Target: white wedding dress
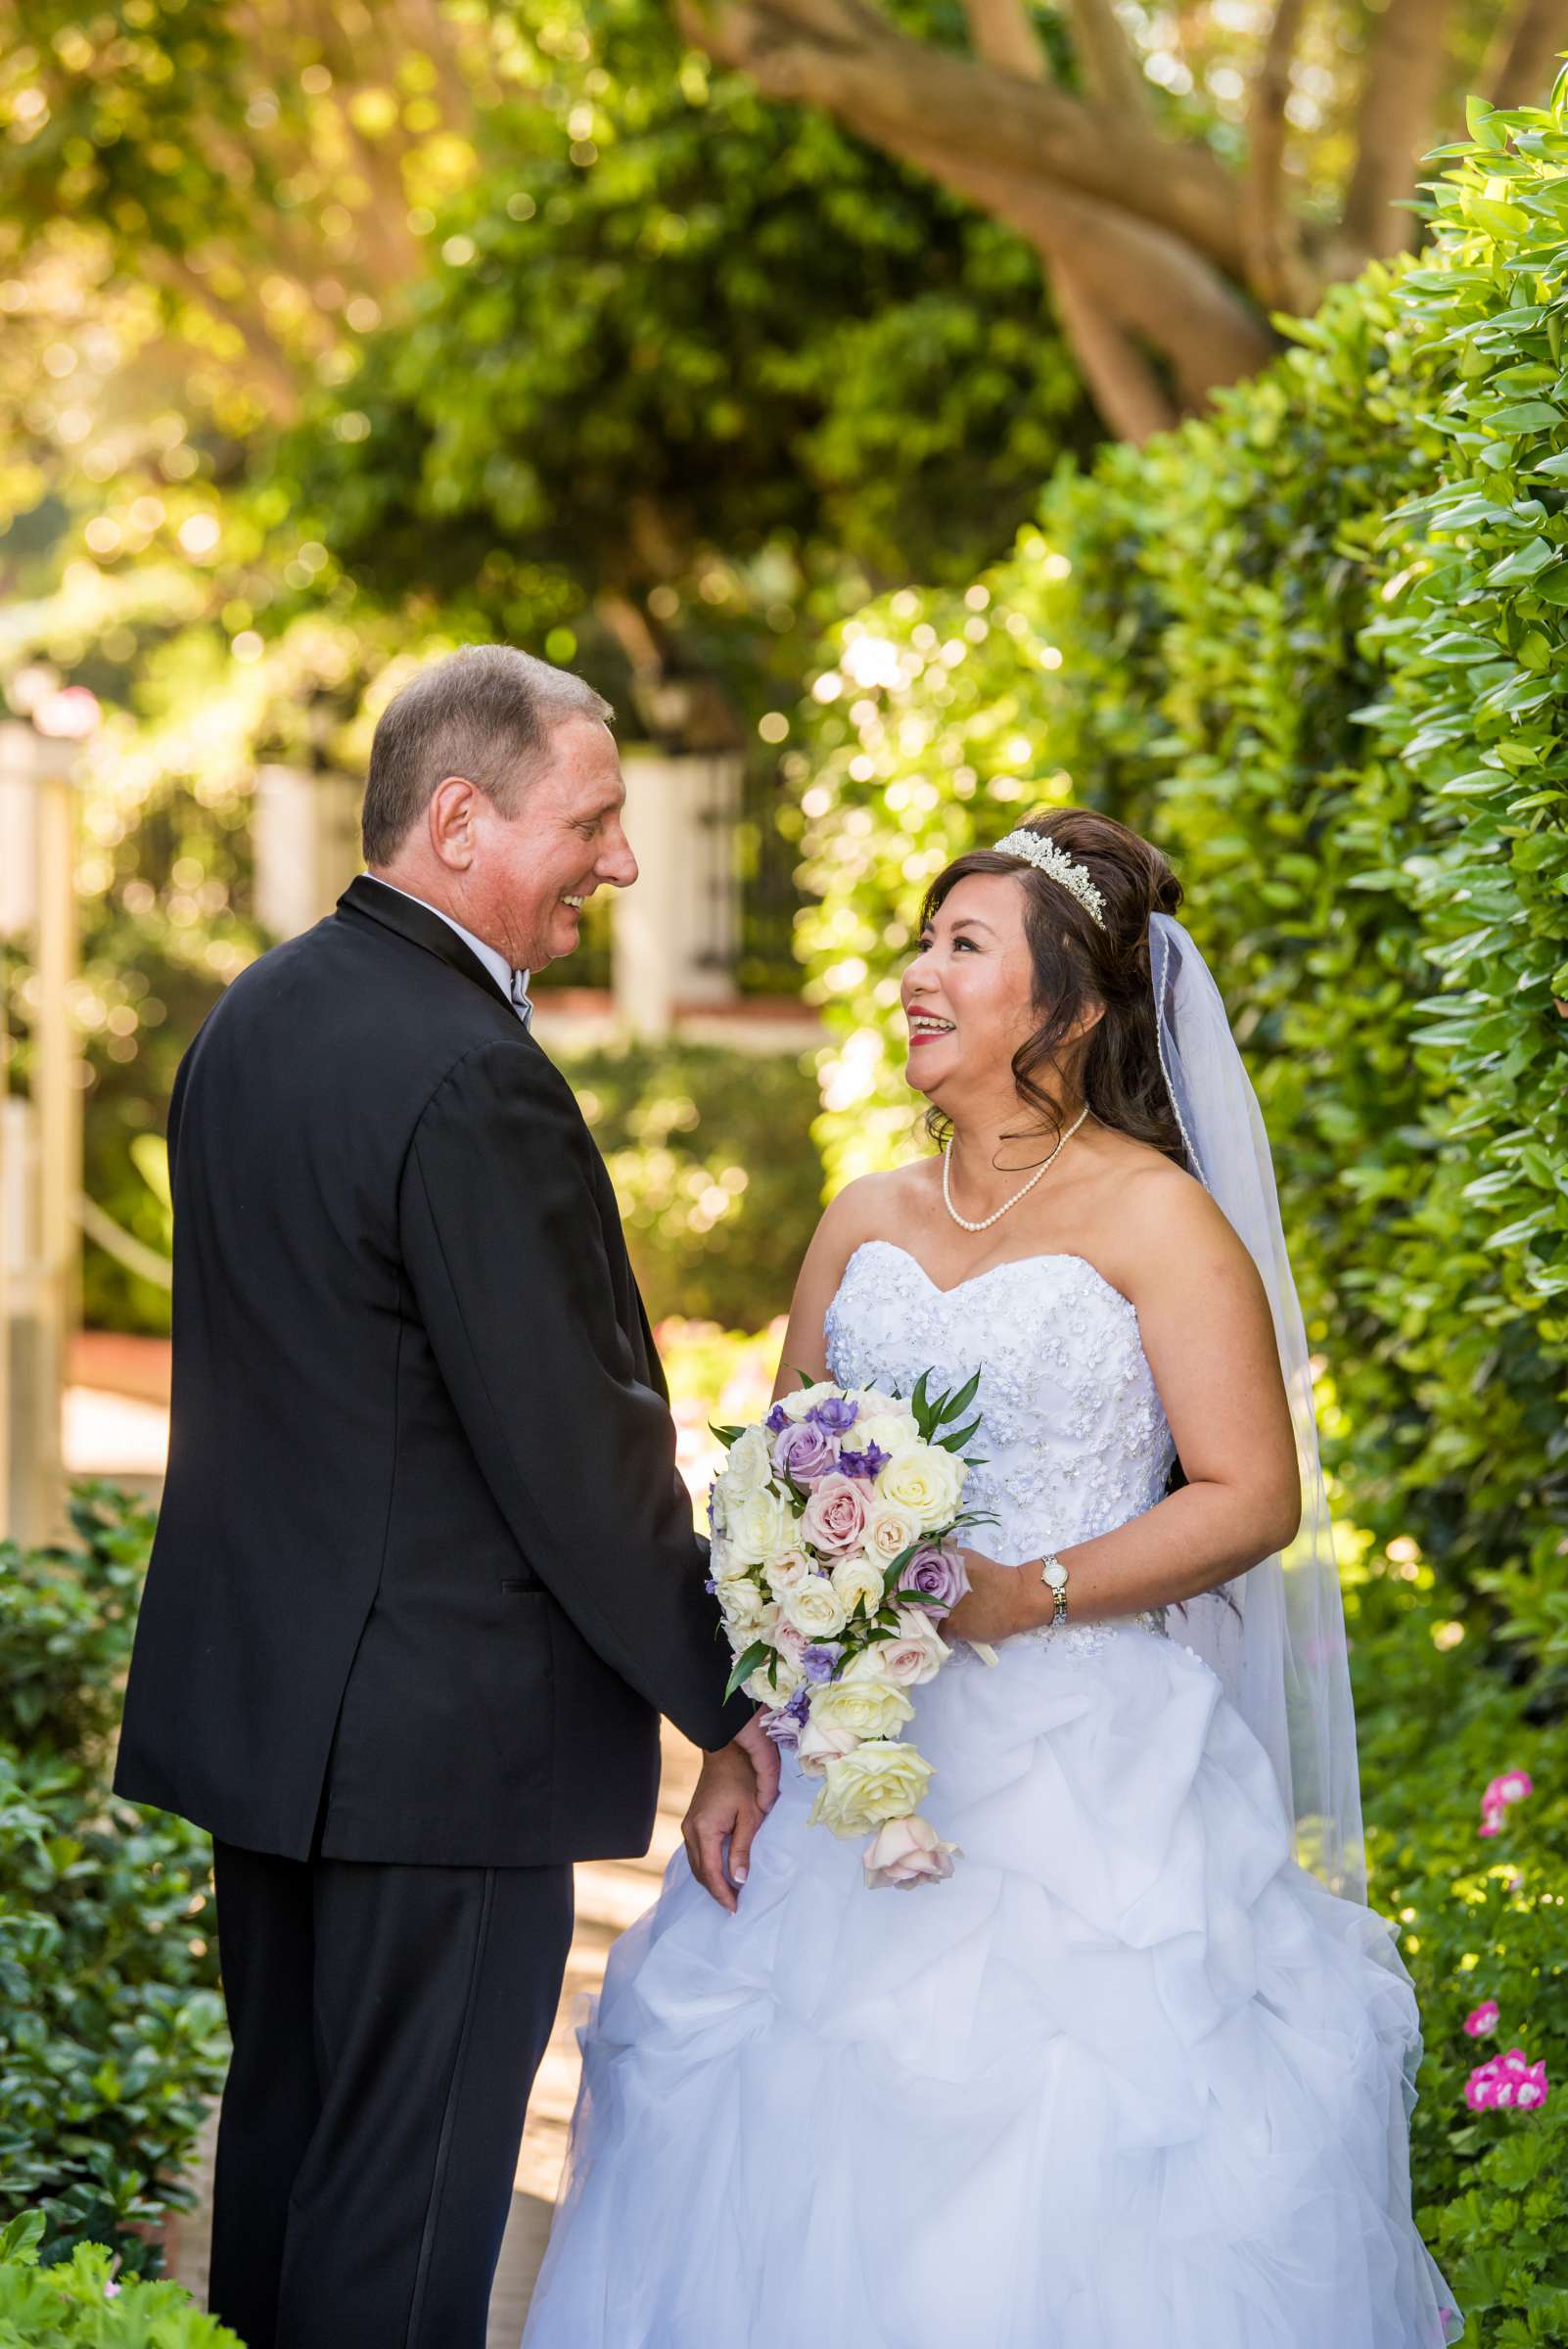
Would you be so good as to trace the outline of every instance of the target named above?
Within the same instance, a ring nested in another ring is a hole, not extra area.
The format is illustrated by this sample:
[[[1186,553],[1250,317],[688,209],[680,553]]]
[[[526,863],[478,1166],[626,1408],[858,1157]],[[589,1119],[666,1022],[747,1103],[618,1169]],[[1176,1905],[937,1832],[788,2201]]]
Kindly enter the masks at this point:
[[[1437,2349],[1461,2327],[1411,2219],[1407,2124],[1420,2050],[1415,2001],[1389,1925],[1298,1867],[1270,1763],[1169,1615],[1028,1635],[1002,1643],[992,1669],[967,1648],[916,1696],[910,1735],[937,1770],[925,1816],[963,1855],[950,1881],[900,1891],[863,1889],[859,1846],[806,1823],[812,1789],[790,1757],[733,1919],[701,1890],[677,1852],[656,1907],[616,1946],[590,2025],[567,2185],[525,2337],[525,2349]],[[1080,1257],[1053,1254],[999,1266],[943,1293],[896,1244],[871,1240],[853,1255],[826,1320],[831,1376],[904,1390],[929,1366],[938,1390],[982,1371],[971,1497],[1000,1520],[974,1538],[1008,1563],[1086,1540],[1135,1517],[1163,1497],[1174,1450],[1131,1305]]]

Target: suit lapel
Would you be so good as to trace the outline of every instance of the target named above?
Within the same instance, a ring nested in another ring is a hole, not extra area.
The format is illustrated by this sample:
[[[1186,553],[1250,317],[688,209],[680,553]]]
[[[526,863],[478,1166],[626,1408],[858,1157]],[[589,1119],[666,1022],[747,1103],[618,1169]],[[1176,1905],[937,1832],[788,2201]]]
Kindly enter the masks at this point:
[[[367,919],[435,954],[484,989],[487,994],[513,1006],[490,973],[447,922],[425,904],[364,875],[357,876],[338,900],[338,913],[351,919]]]

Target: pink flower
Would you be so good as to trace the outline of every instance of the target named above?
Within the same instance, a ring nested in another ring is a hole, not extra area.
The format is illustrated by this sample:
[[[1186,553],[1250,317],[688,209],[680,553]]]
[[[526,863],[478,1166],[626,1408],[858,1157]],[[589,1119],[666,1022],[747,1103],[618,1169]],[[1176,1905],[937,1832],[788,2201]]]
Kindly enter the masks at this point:
[[[1499,2080],[1494,2064],[1489,2063],[1476,2068],[1469,2076],[1464,2087],[1465,2103],[1473,2112],[1492,2108],[1496,2102]]]
[[[114,2298],[119,2296],[122,2288],[118,2282],[109,2280],[104,2286],[104,2293],[106,2298]]]
[[[1515,1771],[1499,1774],[1488,1783],[1482,1798],[1483,1809],[1499,1805],[1506,1806],[1521,1800],[1533,1793],[1533,1780],[1527,1773]]]
[[[950,1878],[957,1847],[939,1840],[929,1823],[915,1814],[884,1823],[862,1855],[865,1881],[868,1888],[893,1887],[907,1889],[926,1882]]]
[[[1484,1837],[1495,1836],[1501,1832],[1506,1817],[1506,1807],[1500,1803],[1483,1803],[1483,1822],[1478,1829],[1478,1834]]]
[[[1547,2100],[1548,2085],[1545,2061],[1531,2065],[1523,2050],[1515,2048],[1476,2068],[1469,2076],[1464,2089],[1465,2101],[1471,2110],[1534,2108]]]
[[[1496,2028],[1499,2018],[1499,2008],[1496,2000],[1489,2000],[1478,2005],[1465,2019],[1463,2027],[1468,2036],[1477,2037],[1489,2034]]]
[[[803,1511],[802,1530],[806,1539],[821,1553],[847,1552],[859,1546],[867,1519],[866,1497],[858,1485],[841,1474],[836,1473],[823,1477],[813,1488]]]

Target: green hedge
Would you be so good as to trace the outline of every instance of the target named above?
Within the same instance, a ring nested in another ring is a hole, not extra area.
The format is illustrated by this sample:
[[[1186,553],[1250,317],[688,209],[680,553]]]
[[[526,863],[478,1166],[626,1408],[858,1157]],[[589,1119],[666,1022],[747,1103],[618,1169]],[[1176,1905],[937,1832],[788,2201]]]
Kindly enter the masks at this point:
[[[1438,187],[1423,263],[1338,289],[1278,364],[1177,433],[1058,476],[1009,560],[959,596],[903,590],[846,624],[816,690],[818,755],[806,786],[811,987],[837,1030],[819,1132],[833,1180],[919,1145],[895,1045],[898,972],[921,885],[953,852],[992,837],[1030,806],[1070,799],[1110,808],[1171,852],[1253,1065],[1274,1140],[1308,1322],[1327,1360],[1324,1436],[1353,1515],[1382,1542],[1411,1539],[1438,1566],[1453,1604],[1493,1606],[1551,1683],[1567,1681],[1568,1024],[1568,412],[1556,394],[1560,320],[1568,310],[1568,112],[1560,90],[1550,110],[1473,115],[1474,136]]]
[[[179,2179],[226,2062],[207,1838],[179,1820],[139,1812],[108,1794],[108,1756],[152,1529],[146,1508],[101,1488],[83,1488],[72,1501],[77,1546],[32,1553],[0,1543],[0,1643],[7,1665],[0,1686],[0,2226],[33,2207],[43,2216],[45,2259],[58,2259],[88,2239],[112,2246],[129,2272],[156,2272],[160,2254],[150,2236],[162,2213],[189,2201]]]
[[[207,2315],[176,2284],[118,2278],[112,2252],[103,2245],[78,2246],[69,2261],[40,2266],[38,2250],[46,2230],[41,2212],[20,2217],[0,2232],[0,2340],[7,2349],[241,2349],[237,2335]]]
[[[822,1172],[811,1129],[819,1101],[814,1078],[796,1055],[677,1044],[625,1046],[556,1055],[587,1117],[614,1179],[632,1260],[651,1316],[716,1321],[729,1329],[755,1330],[788,1308],[796,1272],[820,1212]]]

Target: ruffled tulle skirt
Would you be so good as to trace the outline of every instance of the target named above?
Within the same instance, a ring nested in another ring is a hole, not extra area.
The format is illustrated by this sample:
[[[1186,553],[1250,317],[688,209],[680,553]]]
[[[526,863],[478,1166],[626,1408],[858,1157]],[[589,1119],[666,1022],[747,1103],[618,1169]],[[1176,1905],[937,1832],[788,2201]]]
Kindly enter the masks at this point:
[[[758,1838],[738,1917],[719,1911],[675,1855],[658,1904],[617,1947],[583,2043],[584,2072],[567,2184],[525,2337],[526,2349],[1437,2349],[1461,2328],[1411,2220],[1407,2129],[1420,2049],[1414,1994],[1387,1924],[1297,1867],[1268,1761],[1196,1656],[1151,1631],[1133,1628],[1008,1642],[992,1670],[966,1653],[918,1695],[911,1735],[939,1771],[925,1814],[965,1854],[950,1881],[904,1892],[861,1888],[858,1846],[806,1825],[812,1788],[786,1759],[781,1798]]]

